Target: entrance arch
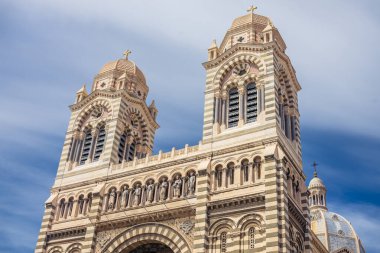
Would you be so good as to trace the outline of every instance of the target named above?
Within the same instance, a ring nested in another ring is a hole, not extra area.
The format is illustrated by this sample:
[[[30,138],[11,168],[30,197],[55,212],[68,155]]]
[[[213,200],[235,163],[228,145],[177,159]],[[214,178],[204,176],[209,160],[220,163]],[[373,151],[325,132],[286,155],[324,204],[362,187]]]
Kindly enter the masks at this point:
[[[123,253],[173,253],[173,251],[167,246],[163,244],[159,243],[148,243],[150,244],[145,244],[138,246],[135,248],[131,250],[126,249]]]
[[[188,243],[181,233],[166,225],[158,223],[147,223],[145,224],[137,225],[132,227],[123,232],[117,236],[110,242],[105,246],[101,253],[134,253],[133,250],[137,249],[141,246],[151,244],[158,245],[163,245],[172,251],[169,253],[190,253],[191,251]]]

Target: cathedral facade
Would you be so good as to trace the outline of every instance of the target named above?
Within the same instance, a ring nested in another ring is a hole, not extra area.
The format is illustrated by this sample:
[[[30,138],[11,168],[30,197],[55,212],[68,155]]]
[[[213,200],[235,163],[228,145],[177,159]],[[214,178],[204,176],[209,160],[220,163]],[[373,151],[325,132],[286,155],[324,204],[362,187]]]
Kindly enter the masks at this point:
[[[71,116],[55,181],[50,196],[45,203],[45,209],[35,253],[90,253],[191,252],[195,253],[252,252],[330,252],[327,244],[311,230],[311,224],[309,207],[310,195],[303,170],[297,93],[301,88],[290,60],[286,53],[286,45],[278,30],[267,17],[254,14],[252,10],[249,14],[235,19],[219,46],[214,41],[208,50],[208,61],[203,63],[206,73],[203,136],[198,145],[152,154],[155,133],[159,126],[156,120],[158,112],[154,102],[147,104],[149,87],[143,73],[134,62],[129,60],[127,51],[124,58],[107,63],[95,77],[89,94],[84,87],[77,92],[75,103],[70,106]]]

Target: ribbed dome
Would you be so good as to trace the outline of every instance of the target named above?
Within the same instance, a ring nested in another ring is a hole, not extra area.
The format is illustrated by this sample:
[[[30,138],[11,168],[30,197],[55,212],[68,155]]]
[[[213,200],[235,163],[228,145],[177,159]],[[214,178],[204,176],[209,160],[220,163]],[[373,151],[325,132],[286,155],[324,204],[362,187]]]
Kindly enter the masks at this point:
[[[257,25],[263,25],[264,27],[267,26],[269,19],[267,17],[255,14],[248,14],[237,18],[234,20],[230,29],[233,29],[244,25],[253,23]]]
[[[325,188],[326,188],[322,180],[318,177],[313,177],[313,178],[310,182],[308,187],[309,189],[314,188],[320,187]]]
[[[361,253],[365,252],[360,240],[358,236],[352,226],[350,222],[342,216],[338,214],[332,212],[321,210],[316,210],[311,213],[311,227],[313,231],[321,242],[328,248],[330,252],[334,252],[340,249],[346,248],[347,249],[354,253]]]
[[[146,85],[146,81],[145,77],[142,72],[136,65],[135,63],[129,60],[125,59],[118,59],[120,60],[113,61],[105,64],[101,70],[99,71],[98,75],[102,75],[111,72],[126,72],[127,74],[136,76],[142,83]]]

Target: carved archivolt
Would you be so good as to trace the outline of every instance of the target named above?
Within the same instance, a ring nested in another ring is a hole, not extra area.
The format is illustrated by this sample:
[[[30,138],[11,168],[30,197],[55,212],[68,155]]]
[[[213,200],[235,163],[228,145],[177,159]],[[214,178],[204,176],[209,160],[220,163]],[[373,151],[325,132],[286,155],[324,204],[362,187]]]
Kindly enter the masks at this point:
[[[112,108],[108,101],[104,100],[97,100],[90,104],[80,112],[75,122],[74,126],[74,130],[78,130],[78,131],[82,130],[87,126],[90,124],[93,128],[97,125],[102,121],[106,122],[107,121],[112,117]]]
[[[266,74],[266,70],[265,65],[262,59],[261,60],[258,56],[252,55],[238,55],[232,58],[218,70],[213,81],[216,87],[220,87],[228,78],[228,75],[232,75],[234,71],[233,70],[237,67],[241,66],[245,64],[249,64],[251,69],[252,68],[257,68],[260,75],[264,75]]]
[[[106,243],[103,242],[103,247],[101,246],[98,240],[97,247],[97,252],[102,253],[127,252],[132,249],[137,245],[139,245],[145,242],[156,242],[161,243],[169,247],[174,253],[187,252],[191,252],[191,249],[185,237],[180,233],[178,231],[167,225],[162,224],[158,223],[148,223],[134,226],[115,236],[113,236],[114,233],[120,231],[101,232],[104,233],[110,233],[110,235],[101,235],[106,238],[100,240],[106,240]],[[112,240],[107,240],[107,238],[112,238]]]

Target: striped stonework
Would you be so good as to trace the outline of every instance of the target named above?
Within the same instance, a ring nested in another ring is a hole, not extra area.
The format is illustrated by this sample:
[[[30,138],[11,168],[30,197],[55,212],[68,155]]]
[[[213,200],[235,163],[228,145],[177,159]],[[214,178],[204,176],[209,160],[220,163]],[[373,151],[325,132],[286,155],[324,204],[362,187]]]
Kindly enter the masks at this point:
[[[198,253],[282,253],[294,251],[295,240],[302,252],[310,252],[311,248],[316,248],[310,238],[314,238],[309,225],[309,213],[305,176],[302,171],[300,126],[297,94],[301,88],[298,82],[290,60],[285,52],[286,46],[280,34],[267,17],[254,14],[236,18],[219,48],[215,41],[209,51],[209,60],[202,64],[206,70],[203,130],[202,140],[195,146],[186,145],[152,155],[155,133],[159,126],[156,121],[157,111],[154,101],[148,106],[146,99],[149,89],[143,74],[136,64],[126,58],[107,63],[95,78],[89,95],[83,88],[78,92],[75,104],[70,106],[71,114],[55,181],[51,191],[59,196],[47,202],[35,253],[130,253],[141,246],[146,247],[162,248],[177,253],[191,252]]]
[[[46,245],[47,237],[47,233],[51,228],[51,224],[54,219],[55,215],[55,210],[56,210],[55,206],[51,203],[46,203],[45,208],[45,210],[41,225],[40,231],[38,236],[37,243],[35,251],[35,253],[45,253],[47,244]]]

